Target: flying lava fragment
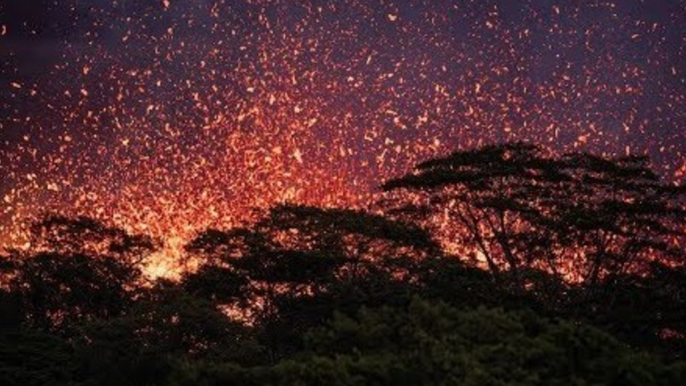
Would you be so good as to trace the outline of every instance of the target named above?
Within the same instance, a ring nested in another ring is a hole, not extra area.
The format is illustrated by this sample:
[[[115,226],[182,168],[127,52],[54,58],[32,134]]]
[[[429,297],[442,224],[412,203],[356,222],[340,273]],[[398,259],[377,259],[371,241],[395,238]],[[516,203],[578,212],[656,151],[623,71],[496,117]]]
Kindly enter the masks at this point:
[[[510,1],[361,1],[212,0],[187,2],[82,2],[68,0],[61,7],[72,10],[43,29],[0,22],[0,176],[0,245],[21,245],[27,220],[46,212],[87,215],[178,243],[207,227],[228,227],[251,218],[255,211],[285,201],[316,205],[358,207],[372,203],[382,180],[404,173],[416,162],[451,151],[496,142],[520,140],[540,143],[557,151],[588,150],[606,154],[649,154],[665,179],[683,181],[686,141],[686,30],[686,3],[628,0],[620,2]]]

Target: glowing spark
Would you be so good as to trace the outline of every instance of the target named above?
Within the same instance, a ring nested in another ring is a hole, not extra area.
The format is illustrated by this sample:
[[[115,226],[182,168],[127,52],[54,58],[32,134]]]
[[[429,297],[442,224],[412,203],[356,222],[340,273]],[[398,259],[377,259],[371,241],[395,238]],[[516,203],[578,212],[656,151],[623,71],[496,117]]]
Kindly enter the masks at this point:
[[[682,63],[681,34],[665,34],[685,24],[686,17],[680,9],[654,23],[623,3],[572,2],[541,7],[512,5],[518,10],[516,24],[509,13],[483,1],[452,1],[459,13],[446,9],[444,1],[416,0],[405,18],[403,1],[390,1],[381,6],[353,0],[334,2],[251,0],[246,5],[221,7],[221,2],[174,2],[174,21],[153,12],[133,12],[96,2],[87,11],[94,27],[85,27],[78,44],[59,45],[54,67],[31,78],[17,64],[0,67],[8,91],[0,104],[0,151],[1,199],[7,204],[0,209],[0,239],[24,243],[16,224],[42,211],[95,216],[131,230],[143,229],[155,236],[172,239],[162,256],[179,256],[181,243],[205,227],[225,228],[251,218],[253,206],[263,208],[287,198],[316,206],[363,206],[374,200],[374,187],[387,178],[405,173],[416,162],[454,150],[507,140],[521,140],[548,144],[561,153],[577,148],[611,154],[649,154],[656,158],[660,173],[669,179],[686,179],[686,131],[681,130],[686,104]],[[170,12],[172,1],[160,0],[156,5]],[[547,20],[541,9],[563,16]]]
[[[293,151],[293,156],[297,161],[298,163],[303,164],[303,162],[302,153],[300,149],[296,148],[294,152]]]

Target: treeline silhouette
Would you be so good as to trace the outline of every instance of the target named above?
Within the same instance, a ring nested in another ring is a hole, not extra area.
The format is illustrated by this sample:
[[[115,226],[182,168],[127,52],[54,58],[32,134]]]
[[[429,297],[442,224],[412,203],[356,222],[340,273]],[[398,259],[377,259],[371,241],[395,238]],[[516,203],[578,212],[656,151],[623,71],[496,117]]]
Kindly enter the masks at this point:
[[[538,146],[512,143],[459,152],[419,164],[415,172],[384,183],[386,198],[372,211],[281,205],[250,226],[225,230],[207,229],[185,247],[188,269],[176,280],[146,278],[142,267],[161,243],[87,218],[46,217],[32,225],[29,250],[7,250],[0,260],[0,385],[594,385],[686,385],[686,268],[683,248],[686,228],[686,188],[661,182],[644,157],[607,158],[584,153],[553,156]]]

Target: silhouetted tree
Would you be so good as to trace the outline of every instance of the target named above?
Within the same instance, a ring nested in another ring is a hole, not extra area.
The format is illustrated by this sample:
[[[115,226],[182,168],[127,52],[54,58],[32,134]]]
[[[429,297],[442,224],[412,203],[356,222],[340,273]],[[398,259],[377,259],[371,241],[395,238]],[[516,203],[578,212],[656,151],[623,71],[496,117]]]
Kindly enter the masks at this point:
[[[549,385],[588,384],[629,385],[671,385],[685,383],[686,365],[681,360],[686,344],[686,267],[683,260],[685,187],[663,184],[642,157],[603,158],[580,152],[554,157],[539,147],[517,143],[487,147],[420,164],[418,171],[384,185],[401,203],[384,215],[357,210],[280,204],[251,225],[227,230],[205,230],[186,246],[188,269],[176,280],[146,278],[142,271],[157,243],[149,237],[129,233],[88,218],[48,217],[32,226],[28,250],[9,250],[0,257],[0,384],[109,385],[211,385],[372,384]],[[408,220],[447,225],[454,237],[447,253],[426,230]],[[651,349],[651,355],[628,348]]]
[[[31,242],[29,250],[11,250],[0,267],[1,283],[19,299],[25,323],[29,326],[47,330],[58,330],[65,332],[94,319],[106,319],[122,314],[131,303],[134,291],[142,277],[142,259],[155,248],[153,241],[147,237],[129,234],[123,230],[107,227],[94,220],[85,218],[69,219],[62,217],[48,217],[32,226]]]
[[[659,260],[668,264],[681,265],[685,262],[683,252],[678,246],[684,243],[686,187],[665,184],[650,170],[647,157],[604,158],[585,153],[573,153],[554,158],[538,146],[519,143],[487,146],[474,150],[456,152],[447,157],[430,160],[417,165],[417,172],[387,182],[382,186],[387,191],[406,189],[417,193],[401,199],[407,203],[396,209],[396,213],[404,213],[414,217],[439,214],[451,222],[456,240],[464,254],[475,250],[493,273],[498,274],[504,269],[517,277],[520,285],[525,285],[520,271],[531,268],[544,269],[562,278],[593,283],[609,276],[645,271],[652,260]]]
[[[203,262],[198,271],[184,277],[185,286],[198,294],[211,298],[232,308],[242,309],[248,318],[259,320],[272,345],[277,341],[298,341],[303,330],[314,323],[319,323],[344,299],[357,303],[370,300],[372,296],[388,301],[388,293],[394,287],[392,283],[407,279],[412,265],[409,260],[438,252],[438,248],[429,235],[418,227],[388,220],[381,216],[353,210],[325,209],[303,206],[284,205],[276,207],[250,228],[240,228],[227,231],[209,230],[200,235],[187,246],[190,255]]]
[[[44,252],[63,255],[78,254],[96,257],[105,257],[114,258],[123,263],[133,266],[139,266],[149,254],[158,248],[158,242],[149,236],[138,234],[132,234],[120,228],[108,226],[97,220],[87,217],[82,217],[71,218],[59,215],[51,215],[32,223],[29,242],[30,248],[29,253],[37,253]]]
[[[187,250],[194,256],[204,262],[196,273],[187,276],[185,280],[188,286],[194,287],[199,282],[208,283],[203,291],[214,286],[218,290],[210,296],[228,301],[232,297],[252,294],[261,299],[265,312],[272,313],[273,299],[277,293],[287,293],[299,295],[321,293],[344,278],[356,277],[375,267],[385,267],[393,271],[393,275],[403,276],[402,264],[395,265],[388,260],[404,261],[403,258],[420,258],[440,250],[426,232],[414,226],[388,220],[381,216],[369,214],[359,211],[284,205],[273,208],[268,215],[249,229],[240,228],[227,231],[209,230],[200,235],[188,245]]]

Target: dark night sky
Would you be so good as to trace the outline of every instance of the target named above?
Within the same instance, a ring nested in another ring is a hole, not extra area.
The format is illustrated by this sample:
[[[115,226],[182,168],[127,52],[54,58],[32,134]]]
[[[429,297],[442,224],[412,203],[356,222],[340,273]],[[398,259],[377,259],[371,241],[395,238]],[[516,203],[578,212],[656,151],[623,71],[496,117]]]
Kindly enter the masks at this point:
[[[209,0],[167,1],[0,0],[0,103],[0,220],[0,234],[12,234],[15,221],[43,210],[73,211],[108,218],[123,225],[174,234],[240,217],[244,207],[268,205],[286,199],[318,204],[351,205],[367,195],[382,179],[404,172],[413,162],[452,150],[496,141],[523,140],[540,142],[557,150],[584,149],[613,154],[648,153],[666,178],[680,180],[686,172],[686,2],[677,0],[567,1],[294,1],[270,0],[234,1]]]

